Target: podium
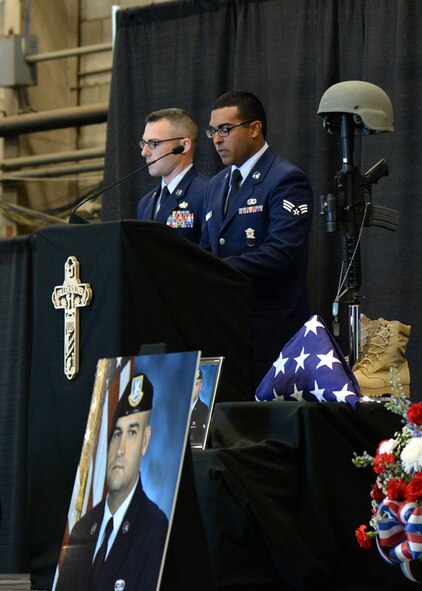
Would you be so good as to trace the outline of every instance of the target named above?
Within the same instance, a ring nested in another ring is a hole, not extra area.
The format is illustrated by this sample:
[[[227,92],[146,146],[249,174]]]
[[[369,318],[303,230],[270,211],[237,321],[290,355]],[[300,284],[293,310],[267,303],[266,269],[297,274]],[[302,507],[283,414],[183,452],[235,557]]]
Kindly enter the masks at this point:
[[[199,248],[162,223],[129,221],[50,227],[37,233],[34,326],[28,425],[28,525],[32,580],[34,588],[47,589],[51,586],[66,521],[70,498],[83,440],[98,358],[138,355],[142,344],[165,342],[168,352],[201,350],[203,356],[226,356],[218,401],[245,401],[253,399],[251,380],[252,348],[250,334],[250,285],[248,279],[225,263]],[[51,299],[56,288],[64,283],[65,264],[69,257],[75,257],[79,263],[80,281],[93,291],[89,305],[79,308],[79,371],[70,380],[64,371],[64,310],[55,308]]]

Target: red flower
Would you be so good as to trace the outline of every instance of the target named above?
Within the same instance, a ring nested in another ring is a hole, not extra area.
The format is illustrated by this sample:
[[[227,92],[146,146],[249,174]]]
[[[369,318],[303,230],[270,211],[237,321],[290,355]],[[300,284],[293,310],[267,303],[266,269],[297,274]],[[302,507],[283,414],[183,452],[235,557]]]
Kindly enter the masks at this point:
[[[367,527],[366,525],[360,525],[355,531],[355,535],[357,540],[359,544],[363,549],[368,550],[372,547],[372,539],[371,539],[366,531]]]
[[[408,485],[406,491],[406,496],[409,500],[414,501],[422,499],[422,473],[418,472],[412,479]]]
[[[382,490],[378,485],[379,484],[375,483],[373,488],[371,492],[371,497],[376,501],[382,501],[385,497],[385,495]]]
[[[394,464],[395,460],[394,455],[392,454],[380,454],[375,457],[374,462],[373,469],[374,467],[374,472],[378,474],[382,474],[390,464]]]
[[[406,497],[407,482],[403,479],[391,478],[387,486],[387,494],[388,498],[392,500],[403,501]]]
[[[413,403],[409,408],[407,412],[407,417],[410,422],[416,425],[422,425],[422,403]]]

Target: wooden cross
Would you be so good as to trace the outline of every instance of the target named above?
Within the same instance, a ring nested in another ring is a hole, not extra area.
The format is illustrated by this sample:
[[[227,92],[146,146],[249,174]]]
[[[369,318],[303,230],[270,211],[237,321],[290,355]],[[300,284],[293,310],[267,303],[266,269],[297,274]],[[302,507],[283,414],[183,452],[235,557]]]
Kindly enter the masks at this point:
[[[80,266],[79,262],[75,256],[69,256],[64,266],[65,276],[63,284],[55,287],[52,296],[52,301],[56,309],[64,309],[64,372],[69,380],[74,379],[79,371],[79,308],[89,306],[92,296],[92,290],[89,283],[81,283],[79,274]]]

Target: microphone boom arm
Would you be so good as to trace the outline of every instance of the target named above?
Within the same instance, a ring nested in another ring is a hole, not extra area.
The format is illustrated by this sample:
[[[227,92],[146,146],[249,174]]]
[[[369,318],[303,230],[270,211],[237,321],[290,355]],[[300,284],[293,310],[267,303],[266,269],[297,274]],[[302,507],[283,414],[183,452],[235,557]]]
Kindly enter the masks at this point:
[[[180,144],[175,146],[171,151],[148,163],[142,166],[123,177],[120,178],[116,181],[96,192],[91,194],[84,198],[72,209],[71,214],[72,215],[85,203],[91,200],[124,181],[152,165],[166,156],[180,154],[184,151],[184,147]]]

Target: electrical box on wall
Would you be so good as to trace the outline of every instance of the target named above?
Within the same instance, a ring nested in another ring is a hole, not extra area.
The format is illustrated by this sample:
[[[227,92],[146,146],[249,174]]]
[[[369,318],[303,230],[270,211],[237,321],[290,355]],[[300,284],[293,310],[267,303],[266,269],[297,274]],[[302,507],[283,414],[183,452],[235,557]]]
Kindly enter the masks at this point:
[[[36,84],[36,69],[34,63],[28,63],[26,59],[26,55],[37,53],[37,49],[38,45],[36,36],[30,35],[25,36],[19,35],[14,35],[4,36],[0,35],[0,87],[9,87],[32,86]]]

